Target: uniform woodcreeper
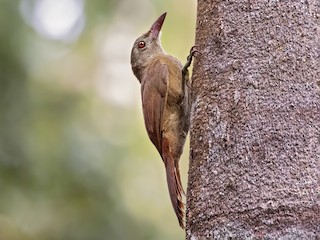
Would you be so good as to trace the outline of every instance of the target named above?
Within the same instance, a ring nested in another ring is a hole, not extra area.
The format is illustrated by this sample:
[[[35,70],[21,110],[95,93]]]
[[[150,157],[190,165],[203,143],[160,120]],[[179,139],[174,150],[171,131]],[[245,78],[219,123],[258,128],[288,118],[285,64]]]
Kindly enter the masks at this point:
[[[184,67],[179,60],[167,54],[163,49],[160,42],[160,31],[167,13],[163,13],[153,24],[150,30],[138,38],[134,43],[131,54],[131,64],[133,72],[141,84],[141,89],[142,103],[145,126],[149,137],[161,156],[165,166],[168,186],[171,202],[181,227],[184,228],[184,206],[182,199],[183,188],[181,182],[179,167],[179,161],[189,128],[189,115],[190,111],[189,94],[189,80],[187,68],[190,66],[192,58],[192,50],[188,58],[188,62]]]

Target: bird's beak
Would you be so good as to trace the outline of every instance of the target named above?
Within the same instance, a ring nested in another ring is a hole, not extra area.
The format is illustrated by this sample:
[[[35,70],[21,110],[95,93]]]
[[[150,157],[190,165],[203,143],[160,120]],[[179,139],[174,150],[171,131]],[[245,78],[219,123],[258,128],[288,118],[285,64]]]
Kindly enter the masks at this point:
[[[166,12],[162,14],[153,24],[150,30],[152,39],[155,39],[159,37],[159,34],[160,32],[164,21],[167,13]]]

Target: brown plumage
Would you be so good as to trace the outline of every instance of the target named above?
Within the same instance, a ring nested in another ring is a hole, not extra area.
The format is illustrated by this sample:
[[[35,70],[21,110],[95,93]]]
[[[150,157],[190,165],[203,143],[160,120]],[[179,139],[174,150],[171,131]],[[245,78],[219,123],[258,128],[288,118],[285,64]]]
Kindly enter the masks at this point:
[[[162,158],[166,169],[167,181],[171,202],[181,227],[184,228],[184,205],[182,201],[183,188],[181,182],[179,168],[179,160],[182,153],[187,133],[189,129],[189,89],[186,84],[188,80],[187,72],[183,77],[182,72],[183,67],[180,61],[164,52],[161,46],[159,35],[166,13],[163,13],[155,22],[149,31],[137,39],[134,44],[131,55],[131,63],[133,71],[135,75],[141,83],[141,91],[143,112],[146,130],[150,139],[157,149]]]

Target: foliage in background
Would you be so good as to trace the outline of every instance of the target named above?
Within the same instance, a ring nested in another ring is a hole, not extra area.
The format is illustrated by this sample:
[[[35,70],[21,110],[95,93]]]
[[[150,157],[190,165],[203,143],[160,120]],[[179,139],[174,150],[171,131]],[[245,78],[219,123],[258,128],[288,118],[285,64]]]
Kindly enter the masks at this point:
[[[161,160],[147,138],[144,128],[140,106],[139,84],[132,74],[129,63],[129,57],[131,46],[136,37],[148,29],[153,20],[164,11],[169,11],[164,29],[163,44],[167,51],[183,60],[193,43],[194,33],[195,4],[191,1],[151,1],[108,0],[82,1],[72,0],[76,3],[83,4],[83,11],[78,21],[66,36],[55,39],[37,25],[45,19],[32,18],[35,6],[49,0],[2,0],[0,4],[0,184],[1,191],[0,204],[0,240],[44,239],[49,240],[65,239],[72,240],[131,239],[183,239],[183,233],[179,228],[171,208]],[[80,31],[78,36],[69,36],[76,27]],[[187,167],[187,157],[183,164]]]

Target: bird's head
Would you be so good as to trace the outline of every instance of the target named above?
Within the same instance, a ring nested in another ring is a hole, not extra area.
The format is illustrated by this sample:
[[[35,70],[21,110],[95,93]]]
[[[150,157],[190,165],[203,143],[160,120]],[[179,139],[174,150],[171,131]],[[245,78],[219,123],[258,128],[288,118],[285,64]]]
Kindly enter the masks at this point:
[[[133,46],[131,53],[131,65],[134,73],[140,81],[140,73],[139,73],[144,67],[147,64],[148,60],[152,58],[159,53],[164,51],[162,50],[160,39],[160,32],[167,13],[163,13],[153,24],[148,32],[147,32],[138,38],[136,40]]]

